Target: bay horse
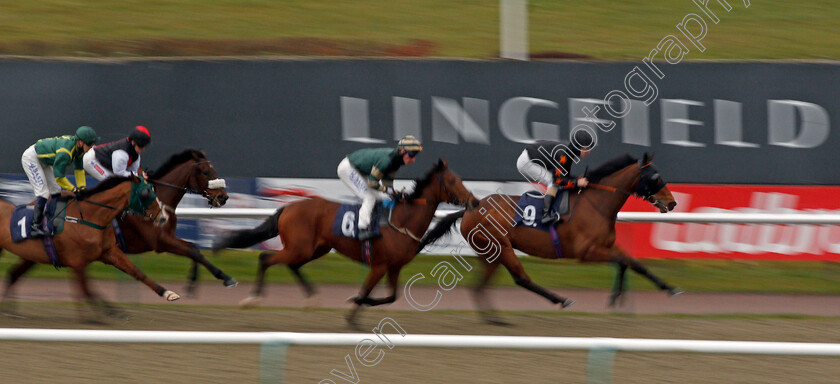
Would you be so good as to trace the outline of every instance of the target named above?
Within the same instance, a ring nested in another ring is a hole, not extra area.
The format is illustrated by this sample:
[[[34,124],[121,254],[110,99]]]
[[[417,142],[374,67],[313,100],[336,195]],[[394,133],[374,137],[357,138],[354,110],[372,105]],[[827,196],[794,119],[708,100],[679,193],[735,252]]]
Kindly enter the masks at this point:
[[[94,308],[101,309],[108,315],[119,315],[119,311],[93,293],[89,288],[85,272],[87,265],[94,261],[100,261],[113,266],[145,284],[157,294],[169,301],[178,300],[180,296],[151,280],[127,258],[125,254],[117,247],[113,232],[104,229],[110,227],[111,221],[119,215],[134,214],[142,217],[157,226],[166,225],[169,215],[155,195],[151,185],[144,180],[135,176],[111,178],[101,182],[92,188],[80,193],[81,200],[71,197],[65,209],[67,219],[63,231],[52,238],[61,265],[71,268],[75,273],[80,292]],[[15,206],[9,202],[0,200],[0,250],[4,249],[30,263],[52,264],[41,238],[27,239],[13,244],[9,223]],[[9,282],[3,294],[4,304],[10,297],[16,278]]]
[[[215,169],[202,151],[191,149],[187,149],[173,155],[154,171],[147,170],[148,181],[155,186],[157,196],[163,204],[168,213],[169,219],[165,225],[157,225],[137,215],[121,215],[117,220],[124,240],[125,254],[138,254],[151,251],[159,253],[166,252],[190,258],[192,263],[188,276],[188,284],[186,288],[188,295],[194,294],[198,273],[198,264],[202,265],[227,287],[234,287],[239,283],[208,261],[195,244],[176,237],[177,219],[174,208],[178,205],[186,193],[194,193],[204,196],[211,207],[221,207],[228,201],[224,180],[219,178]],[[35,265],[33,261],[23,260],[8,272],[7,287],[14,284],[19,278]],[[113,234],[113,227],[107,230]]]
[[[625,290],[624,277],[628,267],[653,282],[657,287],[673,296],[684,292],[661,280],[615,243],[615,225],[618,212],[630,196],[640,197],[651,203],[663,213],[671,212],[677,204],[652,162],[652,158],[645,154],[641,162],[628,155],[619,156],[589,173],[590,187],[576,194],[570,192],[569,211],[562,220],[555,224],[562,252],[555,250],[552,239],[548,232],[539,229],[514,225],[514,215],[527,216],[516,204],[517,196],[493,194],[482,199],[478,210],[456,212],[445,217],[423,239],[418,248],[418,252],[450,231],[458,219],[462,219],[460,232],[478,255],[484,268],[484,273],[474,291],[477,304],[482,315],[490,322],[497,322],[491,315],[492,309],[484,295],[484,290],[500,263],[508,270],[516,284],[533,292],[564,308],[572,304],[572,300],[558,296],[531,281],[515,253],[514,248],[535,257],[554,259],[559,256],[584,262],[615,262],[618,266],[616,281],[610,300],[611,307]]]
[[[370,269],[359,295],[351,299],[356,305],[346,319],[354,326],[356,315],[363,305],[375,306],[395,302],[397,295],[397,288],[400,270],[416,256],[417,245],[434,217],[438,205],[443,202],[461,205],[473,209],[478,206],[478,199],[466,189],[459,177],[450,170],[446,161],[440,159],[424,177],[415,181],[414,191],[404,199],[399,200],[391,212],[384,212],[389,218],[389,226],[381,225],[381,237],[372,241]],[[292,203],[278,209],[273,216],[256,228],[237,231],[222,239],[213,245],[214,250],[225,248],[244,248],[279,235],[285,244],[282,251],[265,251],[260,254],[256,284],[252,296],[244,300],[245,304],[258,303],[263,293],[266,269],[275,264],[284,264],[291,270],[309,298],[315,291],[301,273],[300,268],[307,263],[324,255],[333,249],[353,260],[363,262],[362,245],[358,239],[334,235],[332,228],[340,204],[317,197]],[[387,272],[391,294],[384,298],[372,298],[368,295]]]

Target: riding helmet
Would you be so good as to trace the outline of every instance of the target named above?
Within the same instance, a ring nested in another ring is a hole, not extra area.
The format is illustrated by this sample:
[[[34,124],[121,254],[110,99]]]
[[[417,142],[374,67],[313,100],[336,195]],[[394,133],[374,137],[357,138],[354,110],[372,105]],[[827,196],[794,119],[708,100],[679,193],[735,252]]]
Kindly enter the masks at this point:
[[[80,140],[86,144],[91,145],[95,144],[99,140],[99,136],[96,133],[91,127],[87,126],[80,126],[76,131],[75,136],[77,140]]]
[[[143,126],[137,126],[131,133],[128,138],[141,148],[146,146],[150,143],[151,139],[150,134],[147,128]]]

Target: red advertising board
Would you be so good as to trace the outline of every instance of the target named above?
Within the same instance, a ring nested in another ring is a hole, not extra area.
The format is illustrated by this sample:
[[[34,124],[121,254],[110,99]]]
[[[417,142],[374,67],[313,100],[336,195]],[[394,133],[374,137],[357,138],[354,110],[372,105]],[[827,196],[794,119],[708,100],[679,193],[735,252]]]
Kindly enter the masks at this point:
[[[777,260],[807,260],[840,261],[840,226],[796,225],[685,224],[653,223],[619,223],[617,227],[617,241],[635,257],[667,258],[746,259]],[[674,212],[783,213],[840,213],[840,187],[809,186],[709,185],[674,184],[668,186],[678,203]],[[638,212],[659,211],[640,199],[630,198],[622,211]]]

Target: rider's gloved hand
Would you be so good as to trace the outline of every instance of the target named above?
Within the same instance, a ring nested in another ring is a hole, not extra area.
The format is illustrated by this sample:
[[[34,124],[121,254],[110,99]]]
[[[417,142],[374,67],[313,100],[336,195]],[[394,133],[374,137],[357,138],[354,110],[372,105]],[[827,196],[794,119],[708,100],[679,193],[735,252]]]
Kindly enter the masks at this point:
[[[86,189],[82,188],[74,188],[72,192],[74,193],[76,200],[81,201],[84,199],[83,192]]]

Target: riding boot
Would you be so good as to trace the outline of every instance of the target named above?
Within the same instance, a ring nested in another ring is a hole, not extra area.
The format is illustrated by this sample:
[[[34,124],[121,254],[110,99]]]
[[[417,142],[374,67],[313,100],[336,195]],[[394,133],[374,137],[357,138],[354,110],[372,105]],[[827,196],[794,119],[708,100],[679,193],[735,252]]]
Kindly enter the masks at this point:
[[[34,207],[33,222],[32,220],[30,231],[30,237],[43,237],[46,233],[42,230],[42,226],[44,217],[44,210],[46,203],[46,199],[42,197],[37,197]]]
[[[555,216],[551,214],[552,212],[552,207],[554,199],[554,196],[547,194],[544,197],[544,205],[542,211],[542,216],[540,222],[544,225],[550,224],[556,220]]]
[[[358,239],[363,242],[369,240],[374,239],[372,238],[376,237],[375,233],[368,228],[359,228],[358,235]]]

